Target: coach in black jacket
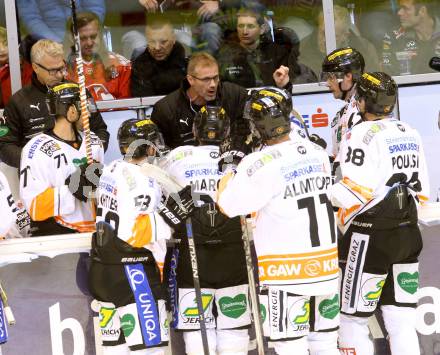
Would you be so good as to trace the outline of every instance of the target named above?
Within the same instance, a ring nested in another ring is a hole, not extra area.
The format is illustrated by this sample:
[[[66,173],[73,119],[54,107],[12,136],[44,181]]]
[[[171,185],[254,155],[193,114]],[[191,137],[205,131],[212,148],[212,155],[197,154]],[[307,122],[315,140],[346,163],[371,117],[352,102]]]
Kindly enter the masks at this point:
[[[0,137],[0,160],[9,165],[14,167],[19,168],[22,148],[35,134],[52,129],[54,125],[54,118],[49,116],[46,102],[46,98],[48,87],[52,87],[62,82],[66,73],[65,63],[63,57],[63,50],[61,45],[50,40],[40,40],[32,47],[31,54],[32,66],[34,71],[31,83],[21,89],[12,96],[4,111],[4,128]],[[106,125],[99,112],[94,112],[90,118],[90,128],[101,140],[105,149],[107,149],[109,137]]]
[[[231,131],[240,130],[248,125],[243,118],[243,113],[247,95],[246,89],[233,83],[220,83],[219,76],[219,70],[217,62],[212,56],[203,52],[193,54],[189,62],[186,79],[183,80],[181,88],[169,94],[157,102],[154,106],[151,118],[159,128],[163,135],[166,145],[173,148],[183,145],[193,145],[195,142],[192,130],[194,117],[203,105],[215,105],[224,107],[231,121]],[[274,76],[278,87],[284,87],[289,85],[288,68],[282,67],[275,71]],[[243,131],[235,133],[242,135]]]

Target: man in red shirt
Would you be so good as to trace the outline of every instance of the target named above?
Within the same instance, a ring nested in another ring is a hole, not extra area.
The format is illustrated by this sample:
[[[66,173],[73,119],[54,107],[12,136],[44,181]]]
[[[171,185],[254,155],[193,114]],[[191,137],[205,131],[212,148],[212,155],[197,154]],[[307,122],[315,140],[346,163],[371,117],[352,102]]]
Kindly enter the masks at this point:
[[[105,47],[102,37],[101,24],[98,17],[94,14],[89,12],[78,13],[77,20],[77,24],[80,40],[80,44],[83,61],[86,85],[96,101],[126,98],[131,96],[130,88],[131,64],[129,60],[118,54],[108,51]],[[68,79],[77,81],[76,57],[73,51],[74,50],[72,31],[67,35],[64,48],[73,48],[67,59],[68,69]],[[70,21],[68,28],[73,28]]]
[[[5,28],[0,27],[0,87],[1,91],[0,100],[0,108],[4,108],[8,102],[11,95],[11,82],[9,64],[9,56],[7,38],[7,33]],[[21,59],[21,71],[22,85],[26,85],[31,82],[32,71],[32,67],[28,61]]]

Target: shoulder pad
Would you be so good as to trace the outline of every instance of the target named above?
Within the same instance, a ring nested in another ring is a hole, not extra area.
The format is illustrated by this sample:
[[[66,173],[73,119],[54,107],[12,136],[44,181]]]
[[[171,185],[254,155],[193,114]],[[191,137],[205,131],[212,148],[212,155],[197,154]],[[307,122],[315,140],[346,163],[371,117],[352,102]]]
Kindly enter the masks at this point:
[[[97,145],[102,146],[102,143],[99,137],[95,134],[91,132],[90,139],[91,145]]]
[[[281,157],[282,155],[278,150],[274,149],[274,150],[260,152],[254,156],[250,155],[248,159],[247,175],[249,176],[249,177],[253,175],[259,170],[265,166],[266,166],[275,160]]]
[[[32,159],[34,156],[38,148],[45,142],[47,142],[48,138],[49,137],[44,134],[40,134],[30,140],[27,145],[28,145],[29,149],[28,147],[27,155],[28,159]]]
[[[183,146],[175,149],[170,152],[167,157],[166,160],[165,166],[168,166],[172,164],[185,158],[193,155],[193,147],[191,146]]]
[[[379,121],[370,125],[363,136],[362,140],[364,144],[369,145],[374,136],[379,132],[385,129],[386,129],[386,125]]]
[[[55,151],[62,149],[58,142],[55,141],[57,140],[51,139],[41,144],[40,151],[47,155],[47,156],[52,157]]]

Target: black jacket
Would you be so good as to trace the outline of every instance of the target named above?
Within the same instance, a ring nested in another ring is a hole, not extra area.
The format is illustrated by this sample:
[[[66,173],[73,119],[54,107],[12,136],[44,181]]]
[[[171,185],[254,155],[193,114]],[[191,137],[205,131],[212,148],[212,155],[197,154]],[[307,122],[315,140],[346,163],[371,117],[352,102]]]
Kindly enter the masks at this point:
[[[185,78],[187,62],[185,55],[185,51],[183,47],[180,43],[176,42],[168,58],[162,61],[155,60],[150,54],[147,48],[140,56],[136,58],[132,64],[131,85],[131,92],[133,97],[155,96],[162,95],[166,95],[179,88],[181,81]]]
[[[154,105],[151,117],[152,121],[158,126],[163,135],[166,145],[173,149],[179,146],[191,144],[195,142],[192,130],[194,115],[198,112],[201,107],[191,104],[186,94],[189,84],[186,79],[182,83],[182,87],[171,93],[160,100]],[[208,105],[219,105],[223,107],[230,118],[231,124],[231,134],[245,135],[248,131],[248,126],[243,117],[243,112],[247,96],[247,92],[244,88],[232,83],[220,83],[217,92],[217,97],[213,102],[209,102]]]
[[[36,134],[54,128],[54,119],[49,116],[46,103],[47,87],[39,82],[34,72],[32,78],[32,82],[15,93],[11,98],[4,111],[5,123],[9,132],[0,138],[0,160],[9,165],[18,168],[20,165],[21,151],[25,144]],[[99,111],[91,114],[90,121],[90,128],[101,140],[106,151],[110,135],[107,129],[107,127]]]
[[[288,62],[289,53],[286,47],[275,43],[270,43],[262,42],[255,50],[249,51],[237,43],[233,43],[223,46],[219,53],[218,57],[221,79],[224,81],[229,81],[248,88],[269,85],[275,86],[275,82],[273,76],[274,71],[282,65],[287,66]]]

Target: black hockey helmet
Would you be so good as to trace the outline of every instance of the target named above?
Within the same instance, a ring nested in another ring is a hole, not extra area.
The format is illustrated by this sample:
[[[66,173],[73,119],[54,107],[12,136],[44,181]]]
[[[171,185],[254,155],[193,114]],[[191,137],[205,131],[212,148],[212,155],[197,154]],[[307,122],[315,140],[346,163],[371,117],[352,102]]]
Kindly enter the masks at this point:
[[[80,103],[80,92],[79,85],[75,83],[71,82],[64,82],[49,89],[46,98],[46,102],[48,109],[49,115],[56,116],[61,116],[66,117],[68,109],[71,105],[75,105],[76,108],[79,113],[81,112]]]
[[[388,115],[392,113],[396,102],[398,91],[397,83],[387,74],[382,72],[374,72],[370,73],[364,73],[359,80],[356,89],[356,100],[365,99],[365,112],[372,113],[378,115]]]
[[[194,135],[201,143],[218,145],[229,135],[230,127],[230,121],[228,116],[223,107],[215,106],[203,106],[197,114],[195,114],[193,127]]]
[[[148,119],[140,120],[136,118],[125,120],[119,127],[117,137],[121,154],[125,156],[127,154],[131,154],[131,157],[136,158],[147,157],[147,151],[150,146],[154,146],[157,155],[163,153],[166,151],[162,135],[154,122]]]
[[[265,141],[272,139],[277,138],[289,133],[291,129],[289,114],[284,111],[281,104],[276,97],[271,95],[257,98],[251,99],[249,103],[249,116],[251,123],[253,134]]]
[[[266,97],[271,97],[275,98],[278,102],[283,113],[289,117],[292,110],[292,96],[290,92],[284,89],[279,88],[271,86],[267,86],[269,87],[264,87],[260,89],[255,89],[250,92],[250,101],[255,100],[259,98]],[[249,109],[249,106],[246,108]]]
[[[355,49],[351,47],[344,47],[335,50],[328,54],[325,58],[322,64],[322,70],[320,80],[322,82],[326,82],[330,75],[334,76],[338,79],[343,79],[344,75],[348,73],[352,73],[353,77],[353,81],[358,81],[360,77],[363,73],[365,68],[365,62],[362,54]]]

